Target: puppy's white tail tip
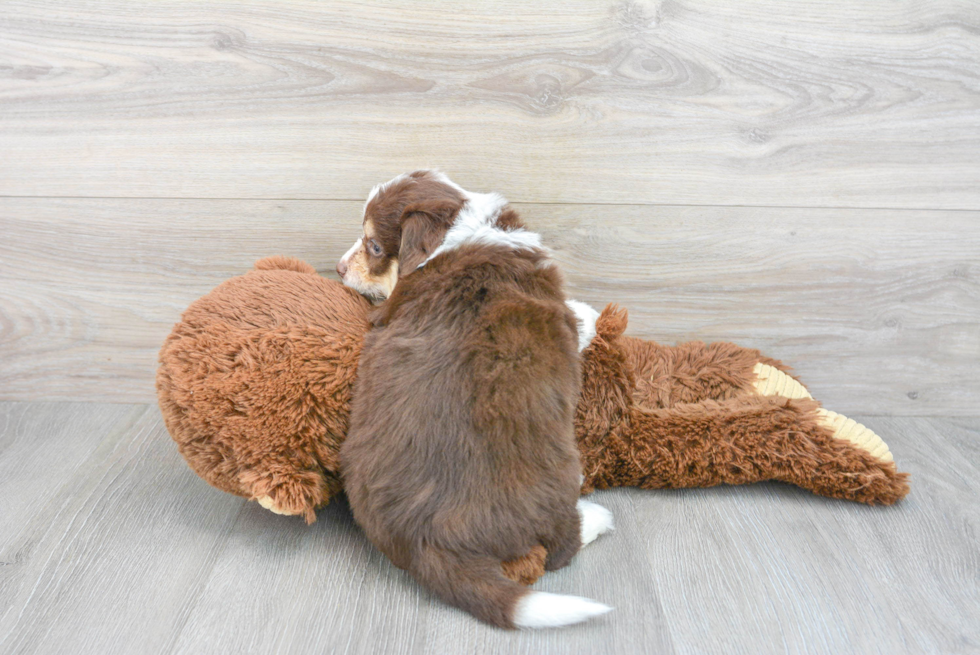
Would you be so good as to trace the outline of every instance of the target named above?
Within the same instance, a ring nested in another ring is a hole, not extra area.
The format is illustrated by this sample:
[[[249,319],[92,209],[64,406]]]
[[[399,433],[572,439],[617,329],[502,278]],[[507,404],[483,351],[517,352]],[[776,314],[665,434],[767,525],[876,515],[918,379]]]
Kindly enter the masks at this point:
[[[611,611],[612,607],[581,597],[555,594],[544,592],[531,592],[520,599],[515,608],[513,621],[515,626],[522,628],[537,628],[558,627],[579,623]]]

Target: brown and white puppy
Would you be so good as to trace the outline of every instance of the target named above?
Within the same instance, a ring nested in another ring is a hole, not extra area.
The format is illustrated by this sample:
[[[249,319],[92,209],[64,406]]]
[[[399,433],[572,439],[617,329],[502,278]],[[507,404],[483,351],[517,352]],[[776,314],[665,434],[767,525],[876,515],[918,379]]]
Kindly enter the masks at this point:
[[[366,205],[363,242],[346,255],[338,269],[349,286],[387,300],[373,312],[374,329],[367,335],[359,364],[348,435],[340,453],[345,489],[357,521],[379,550],[445,601],[501,628],[564,626],[610,611],[607,606],[580,597],[534,592],[502,576],[501,562],[522,556],[539,543],[548,549],[547,569],[564,567],[582,546],[613,527],[609,511],[579,499],[580,467],[572,421],[580,384],[577,317],[565,302],[562,277],[539,242],[500,195],[468,193],[438,173],[423,171],[400,177],[374,190]]]
[[[515,248],[541,247],[539,235],[526,231],[518,215],[498,193],[481,194],[465,191],[439,171],[422,170],[398,176],[372,188],[364,207],[363,234],[339,261],[336,269],[342,281],[376,303],[384,300],[391,294],[400,276],[414,271],[440,247],[451,249],[464,239],[474,242],[500,240]],[[592,307],[574,300],[566,300],[568,305],[576,315],[580,351],[588,346],[595,334],[595,323],[599,313]],[[402,240],[406,242],[405,261],[400,260]],[[434,225],[420,219],[421,215],[427,215]]]

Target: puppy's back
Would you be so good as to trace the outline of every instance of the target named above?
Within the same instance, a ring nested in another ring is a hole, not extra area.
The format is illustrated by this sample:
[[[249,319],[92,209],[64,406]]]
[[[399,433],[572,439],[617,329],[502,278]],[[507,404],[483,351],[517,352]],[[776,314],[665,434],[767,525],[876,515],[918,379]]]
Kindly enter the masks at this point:
[[[516,607],[529,591],[503,577],[499,562],[521,556],[539,542],[551,547],[570,533],[578,540],[578,456],[571,428],[579,381],[575,319],[563,300],[559,273],[542,264],[543,256],[486,246],[469,246],[429,263],[425,269],[403,279],[376,317],[379,327],[367,335],[352,406],[350,431],[342,452],[346,488],[357,521],[380,549],[444,599],[495,625],[514,627]],[[573,604],[578,612],[605,606]]]

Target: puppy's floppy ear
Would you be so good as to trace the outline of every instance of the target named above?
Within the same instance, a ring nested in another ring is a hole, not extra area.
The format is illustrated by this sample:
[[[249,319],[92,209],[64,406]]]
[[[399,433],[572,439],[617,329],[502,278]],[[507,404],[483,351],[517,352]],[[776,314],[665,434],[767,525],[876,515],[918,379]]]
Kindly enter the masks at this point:
[[[460,203],[448,200],[432,200],[409,204],[403,211],[401,225],[401,238],[398,257],[399,263],[399,278],[417,269],[440,244],[456,213],[460,207]]]
[[[416,212],[407,215],[402,223],[401,238],[398,257],[399,278],[416,270],[419,265],[425,261],[431,252],[437,248],[440,242],[438,229],[429,216],[420,212]]]

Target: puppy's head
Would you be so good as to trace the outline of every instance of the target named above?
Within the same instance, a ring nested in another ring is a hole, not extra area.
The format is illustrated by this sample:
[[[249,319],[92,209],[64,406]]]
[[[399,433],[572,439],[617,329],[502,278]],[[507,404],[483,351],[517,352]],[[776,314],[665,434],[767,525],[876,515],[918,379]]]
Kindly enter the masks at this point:
[[[415,270],[441,243],[466,201],[465,192],[442,174],[434,171],[416,171],[395,178],[372,189],[364,209],[363,234],[340,260],[336,269],[344,284],[377,301],[388,298],[399,278]]]

